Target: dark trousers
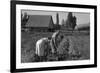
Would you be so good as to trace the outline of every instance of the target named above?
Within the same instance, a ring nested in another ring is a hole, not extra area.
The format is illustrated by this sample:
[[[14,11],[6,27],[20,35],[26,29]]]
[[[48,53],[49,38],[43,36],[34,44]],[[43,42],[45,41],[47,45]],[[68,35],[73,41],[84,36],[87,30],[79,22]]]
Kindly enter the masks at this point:
[[[42,62],[47,60],[46,56],[41,56],[35,55],[35,62]]]

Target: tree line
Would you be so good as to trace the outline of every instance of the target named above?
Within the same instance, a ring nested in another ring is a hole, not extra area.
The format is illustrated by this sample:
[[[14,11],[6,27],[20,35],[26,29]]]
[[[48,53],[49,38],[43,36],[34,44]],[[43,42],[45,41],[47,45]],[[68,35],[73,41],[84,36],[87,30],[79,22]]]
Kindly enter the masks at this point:
[[[73,16],[72,12],[69,12],[66,20],[63,19],[61,24],[62,28],[64,27],[69,30],[74,30],[76,25],[77,25],[76,22],[76,18],[77,17]]]

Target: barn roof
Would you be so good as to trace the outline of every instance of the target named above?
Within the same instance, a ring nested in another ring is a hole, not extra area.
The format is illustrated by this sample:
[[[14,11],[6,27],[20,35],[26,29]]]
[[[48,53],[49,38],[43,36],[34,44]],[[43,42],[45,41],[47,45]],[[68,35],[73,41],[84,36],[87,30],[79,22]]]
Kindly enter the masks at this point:
[[[48,27],[52,18],[52,16],[48,15],[30,15],[28,20],[26,24],[26,27]]]

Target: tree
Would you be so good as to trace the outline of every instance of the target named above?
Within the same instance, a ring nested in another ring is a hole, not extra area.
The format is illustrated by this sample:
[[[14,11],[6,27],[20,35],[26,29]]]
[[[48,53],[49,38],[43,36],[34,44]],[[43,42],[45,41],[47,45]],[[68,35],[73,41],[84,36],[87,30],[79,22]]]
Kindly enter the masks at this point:
[[[68,15],[66,22],[66,26],[67,28],[71,28],[73,31],[76,25],[76,18],[77,17],[73,16],[72,12],[69,12]]]
[[[59,14],[57,12],[56,17],[56,22],[55,29],[60,29],[59,20]]]
[[[68,20],[71,22],[73,17],[72,12],[69,12],[68,16]]]
[[[27,20],[28,22],[29,16],[26,12],[23,14],[21,14],[21,26],[24,27],[25,27]]]
[[[59,16],[57,12],[56,19],[56,25],[59,25]]]
[[[68,25],[71,29],[72,26],[72,22],[73,18],[72,12],[69,12],[68,17],[68,21],[67,19]]]
[[[73,26],[72,27],[74,31],[76,24],[77,26],[76,21],[76,17],[74,15],[73,19],[72,24],[73,22]]]
[[[61,25],[62,24],[63,27],[65,24],[65,22],[63,18]]]

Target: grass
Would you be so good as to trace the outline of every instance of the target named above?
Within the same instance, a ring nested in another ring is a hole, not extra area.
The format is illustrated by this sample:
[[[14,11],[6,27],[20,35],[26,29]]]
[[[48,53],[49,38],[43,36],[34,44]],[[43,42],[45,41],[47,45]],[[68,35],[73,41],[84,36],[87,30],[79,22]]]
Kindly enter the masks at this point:
[[[48,32],[43,33],[41,32],[27,32],[29,33],[25,32],[22,32],[21,35],[21,61],[22,63],[35,62],[35,56],[34,58],[35,54],[34,55],[35,51],[35,45],[38,39],[39,40],[40,38],[47,37],[48,37],[52,35],[52,33],[50,32],[46,33]],[[69,48],[74,49],[78,49],[80,51],[81,55],[81,57],[79,58],[74,58],[74,60],[83,60],[90,59],[90,36],[87,34],[83,33],[83,36],[81,32],[75,32],[71,33],[73,32],[67,33],[65,32],[63,33],[65,36],[64,40],[68,39],[71,40],[71,45],[70,43],[71,47]],[[57,58],[55,55],[51,55],[51,57],[49,54],[47,61],[51,61],[50,58],[53,58],[54,60],[57,59],[58,61],[58,58],[63,58],[60,60],[73,60],[72,56],[68,56],[68,55],[66,52],[65,55],[61,54],[63,55],[59,55],[57,56],[62,56]]]

